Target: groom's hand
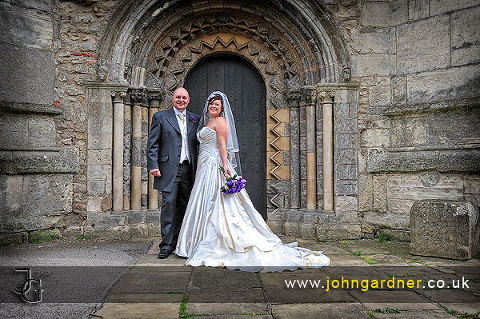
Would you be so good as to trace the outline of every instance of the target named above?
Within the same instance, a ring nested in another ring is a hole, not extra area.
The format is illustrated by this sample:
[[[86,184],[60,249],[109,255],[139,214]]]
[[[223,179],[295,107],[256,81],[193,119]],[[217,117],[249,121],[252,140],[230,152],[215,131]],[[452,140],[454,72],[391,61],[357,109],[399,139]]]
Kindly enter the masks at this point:
[[[160,177],[161,175],[160,170],[158,169],[152,169],[151,171],[150,169],[150,174],[154,176]]]

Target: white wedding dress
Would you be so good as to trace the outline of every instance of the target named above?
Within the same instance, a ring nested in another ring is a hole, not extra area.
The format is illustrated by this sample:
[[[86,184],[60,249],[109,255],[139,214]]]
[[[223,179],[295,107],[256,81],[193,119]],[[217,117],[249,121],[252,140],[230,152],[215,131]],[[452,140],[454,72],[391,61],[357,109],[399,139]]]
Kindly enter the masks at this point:
[[[238,193],[226,195],[219,190],[225,183],[225,178],[219,169],[221,162],[217,144],[216,132],[208,127],[203,127],[197,134],[200,145],[195,183],[192,190],[181,229],[175,253],[180,256],[187,257],[186,265],[197,266],[225,267],[229,269],[238,269],[246,271],[273,271],[294,270],[298,268],[317,267],[327,266],[331,260],[320,252],[297,247],[297,243],[285,244],[274,234],[254,207],[245,189]]]

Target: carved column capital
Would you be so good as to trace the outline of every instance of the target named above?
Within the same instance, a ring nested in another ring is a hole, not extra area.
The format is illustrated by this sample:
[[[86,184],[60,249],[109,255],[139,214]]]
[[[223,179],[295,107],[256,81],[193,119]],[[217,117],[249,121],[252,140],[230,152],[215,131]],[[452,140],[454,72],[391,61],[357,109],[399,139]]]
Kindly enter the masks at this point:
[[[302,94],[300,90],[298,89],[294,89],[296,90],[289,90],[285,92],[285,96],[287,101],[292,102],[299,102],[302,98]]]
[[[318,95],[320,98],[322,103],[332,103],[335,93],[332,91],[318,91]]]
[[[113,99],[114,103],[116,103],[123,102],[123,101],[126,96],[126,92],[124,91],[115,91],[111,93],[111,95]]]
[[[148,92],[147,98],[149,103],[149,107],[158,107],[162,101],[165,95],[163,91],[157,90],[148,90],[147,94]]]
[[[128,94],[128,99],[130,102],[130,104],[137,105],[148,106],[148,91],[144,88],[136,88],[132,89],[129,89]]]
[[[301,88],[301,92],[302,100],[303,101],[308,105],[311,104],[315,104],[317,99],[317,92],[314,86],[305,86]]]

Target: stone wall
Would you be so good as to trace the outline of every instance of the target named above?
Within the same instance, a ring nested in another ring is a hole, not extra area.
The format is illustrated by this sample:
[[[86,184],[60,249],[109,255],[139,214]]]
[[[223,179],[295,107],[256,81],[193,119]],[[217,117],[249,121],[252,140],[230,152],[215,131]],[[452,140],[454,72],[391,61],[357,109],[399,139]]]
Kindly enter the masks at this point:
[[[71,222],[73,194],[72,176],[78,171],[78,149],[69,144],[59,143],[57,125],[59,118],[63,117],[64,107],[58,99],[54,89],[57,75],[55,54],[56,26],[53,3],[47,0],[41,1],[25,1],[1,1],[0,6],[0,15],[2,22],[0,37],[0,47],[3,55],[0,64],[0,147],[0,235],[2,241],[19,243],[36,237],[36,231],[58,226],[64,227]],[[14,234],[7,237],[3,234]],[[55,238],[57,233],[52,233]]]
[[[305,109],[290,109],[290,122],[298,121],[300,127],[292,129],[285,120],[285,136],[299,141],[298,145],[291,144],[282,161],[286,168],[298,150],[298,164],[285,171],[285,180],[269,183],[269,189],[285,195],[269,198],[269,208],[278,208],[278,232],[285,231],[293,235],[325,239],[370,237],[385,229],[398,238],[408,238],[409,211],[415,201],[423,199],[463,200],[480,205],[480,120],[479,101],[480,75],[480,32],[476,22],[480,17],[480,1],[420,0],[323,0],[322,6],[328,10],[343,39],[332,39],[333,46],[344,42],[348,50],[351,74],[338,77],[354,83],[355,89],[342,91],[336,98],[334,112],[335,213],[311,212],[299,214],[298,209],[306,205],[306,116]],[[112,213],[111,110],[110,97],[105,89],[85,84],[105,80],[110,69],[120,70],[99,57],[100,45],[116,39],[105,39],[110,22],[123,10],[119,0],[21,1],[6,0],[1,2],[2,29],[0,43],[5,58],[1,61],[0,96],[0,233],[15,233],[15,241],[28,240],[28,232],[56,227],[74,235],[91,234],[95,229],[109,229],[133,236],[158,233],[158,214],[144,211]],[[323,206],[321,108],[317,107],[316,121],[317,175],[317,207]],[[127,111],[125,118],[124,189],[125,203],[129,202],[131,159],[131,118]],[[288,173],[299,175],[299,199],[289,197]],[[116,83],[112,90],[126,91],[129,83]],[[305,10],[311,7],[308,1],[298,1]],[[314,72],[324,75],[329,65]],[[147,175],[144,167],[142,174],[144,189]],[[127,79],[132,66],[126,61]]]
[[[374,231],[384,228],[405,231],[408,239],[409,211],[415,201],[423,199],[468,200],[479,206],[479,189],[480,153],[478,149],[480,132],[477,128],[480,124],[479,96],[480,80],[480,32],[475,23],[480,17],[480,1],[421,0],[367,1],[353,1],[349,15],[341,10],[343,1],[330,5],[341,22],[352,51],[353,68],[352,78],[360,83],[359,120],[359,213],[366,225],[373,226],[364,229]]]

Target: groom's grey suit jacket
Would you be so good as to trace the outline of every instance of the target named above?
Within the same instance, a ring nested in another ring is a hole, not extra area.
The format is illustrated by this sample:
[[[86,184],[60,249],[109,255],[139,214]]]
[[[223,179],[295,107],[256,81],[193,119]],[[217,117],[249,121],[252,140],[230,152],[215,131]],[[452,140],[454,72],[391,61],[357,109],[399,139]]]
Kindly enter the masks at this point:
[[[173,108],[155,113],[153,116],[147,144],[147,165],[148,171],[159,168],[161,175],[160,177],[154,177],[154,188],[160,191],[170,192],[173,186],[179,164],[181,151],[182,139],[180,128]],[[187,135],[189,154],[193,170],[193,176],[196,171],[198,141],[196,135],[199,119],[197,115],[186,110]]]

